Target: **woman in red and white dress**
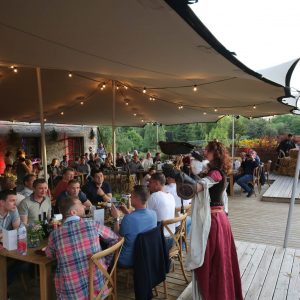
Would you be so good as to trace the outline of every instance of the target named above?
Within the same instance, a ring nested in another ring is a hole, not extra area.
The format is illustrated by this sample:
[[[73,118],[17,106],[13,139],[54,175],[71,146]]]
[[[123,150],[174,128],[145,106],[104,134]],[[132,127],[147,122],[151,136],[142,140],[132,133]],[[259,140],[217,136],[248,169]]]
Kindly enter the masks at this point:
[[[213,141],[208,143],[205,153],[206,157],[209,161],[207,176],[197,181],[197,192],[192,202],[191,250],[188,254],[187,261],[187,268],[193,271],[193,299],[216,300],[238,300],[243,299],[238,261],[234,240],[228,218],[224,210],[224,198],[226,191],[226,175],[230,171],[231,163],[227,150],[221,142]]]

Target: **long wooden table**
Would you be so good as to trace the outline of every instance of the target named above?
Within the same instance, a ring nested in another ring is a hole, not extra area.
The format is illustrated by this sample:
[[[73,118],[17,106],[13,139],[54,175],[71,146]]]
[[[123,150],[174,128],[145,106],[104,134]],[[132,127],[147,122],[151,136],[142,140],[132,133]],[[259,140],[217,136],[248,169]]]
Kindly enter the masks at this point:
[[[40,276],[40,300],[50,300],[51,298],[50,280],[51,270],[51,263],[55,261],[54,259],[50,259],[45,256],[39,255],[35,253],[36,250],[46,246],[47,241],[43,241],[42,245],[40,247],[31,249],[29,247],[27,255],[20,255],[16,250],[12,251],[9,251],[5,249],[0,250],[0,299],[6,299],[7,295],[7,258],[9,258],[29,263],[35,264],[39,266]]]

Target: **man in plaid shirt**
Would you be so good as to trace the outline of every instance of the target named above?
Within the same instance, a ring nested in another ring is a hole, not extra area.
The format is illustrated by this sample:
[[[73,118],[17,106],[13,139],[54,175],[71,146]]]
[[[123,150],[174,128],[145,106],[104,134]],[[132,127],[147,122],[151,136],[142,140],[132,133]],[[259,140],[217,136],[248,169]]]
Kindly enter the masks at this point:
[[[46,249],[46,256],[57,258],[57,267],[55,277],[55,286],[58,300],[85,300],[89,299],[88,287],[89,283],[89,267],[88,263],[91,256],[101,250],[99,238],[110,246],[114,244],[118,241],[118,236],[110,229],[95,222],[96,221],[81,218],[85,213],[85,209],[80,200],[76,197],[70,197],[61,203],[60,210],[64,218],[64,222],[62,226],[52,232],[49,237],[48,245]],[[95,293],[99,292],[104,283],[103,274],[97,269],[94,279]]]

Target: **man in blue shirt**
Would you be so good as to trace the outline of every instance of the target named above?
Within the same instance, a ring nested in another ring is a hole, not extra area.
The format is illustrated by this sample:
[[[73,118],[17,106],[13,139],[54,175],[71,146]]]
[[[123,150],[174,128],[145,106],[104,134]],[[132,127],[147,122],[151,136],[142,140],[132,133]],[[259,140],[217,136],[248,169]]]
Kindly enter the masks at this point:
[[[126,207],[122,206],[120,208],[125,215],[122,221],[121,225],[119,225],[119,219],[120,213],[113,204],[111,209],[112,215],[115,219],[115,224],[114,231],[124,237],[125,237],[125,241],[122,248],[118,263],[119,266],[124,267],[133,267],[134,263],[134,246],[137,235],[140,233],[148,231],[156,227],[157,225],[157,217],[156,213],[152,210],[146,208],[146,203],[149,196],[149,192],[146,186],[136,185],[131,195],[131,203],[135,210],[130,213]]]
[[[91,173],[92,181],[87,182],[82,188],[82,190],[86,195],[93,205],[97,205],[98,202],[110,202],[110,201],[112,197],[112,192],[111,187],[108,182],[104,182],[104,176],[101,170],[97,169],[92,169]]]
[[[69,197],[78,197],[81,202],[86,208],[90,208],[92,204],[91,203],[88,199],[85,193],[83,193],[80,189],[80,183],[79,181],[75,179],[71,179],[68,183],[67,189],[60,194],[56,199],[56,201],[54,211],[55,213],[59,213],[59,209],[60,203]]]

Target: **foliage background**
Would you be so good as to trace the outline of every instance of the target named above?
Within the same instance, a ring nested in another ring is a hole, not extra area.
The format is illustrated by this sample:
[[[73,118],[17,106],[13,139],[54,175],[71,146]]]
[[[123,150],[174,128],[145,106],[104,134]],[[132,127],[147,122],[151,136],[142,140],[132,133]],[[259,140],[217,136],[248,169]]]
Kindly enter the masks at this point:
[[[172,136],[174,141],[185,141],[200,145],[205,145],[209,140],[218,139],[230,147],[232,135],[232,116],[225,116],[216,123],[199,123],[163,126],[157,126],[150,124],[146,124],[143,128],[131,127],[122,127],[116,129],[117,147],[117,152],[131,152],[136,149],[144,153],[148,151],[156,152],[156,130],[158,129],[159,140],[166,140],[166,136]],[[241,116],[235,119],[235,137],[237,146],[246,147],[275,147],[281,136],[290,133],[300,136],[300,117],[293,115],[282,115],[269,118],[248,119]],[[106,147],[108,151],[111,151],[112,138],[111,127],[107,126],[98,126],[98,141],[103,143]]]

